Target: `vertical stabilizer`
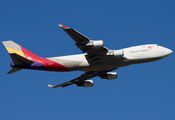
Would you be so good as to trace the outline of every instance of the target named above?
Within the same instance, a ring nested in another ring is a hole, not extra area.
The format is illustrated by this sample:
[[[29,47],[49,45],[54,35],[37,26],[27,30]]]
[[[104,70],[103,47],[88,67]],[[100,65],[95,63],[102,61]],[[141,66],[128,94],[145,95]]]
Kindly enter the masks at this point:
[[[18,55],[23,57],[32,61],[37,61],[41,59],[40,57],[31,52],[19,45],[12,41],[4,41],[2,42],[9,53],[10,54],[14,54],[14,53]]]
[[[13,65],[10,66],[14,67],[6,74],[10,74],[16,72],[20,70],[22,70],[22,67],[21,66],[25,65],[29,65],[35,62],[36,61],[41,61],[39,60],[43,59],[29,51],[21,46],[12,41],[4,41],[1,43],[3,43],[9,54],[13,62]]]

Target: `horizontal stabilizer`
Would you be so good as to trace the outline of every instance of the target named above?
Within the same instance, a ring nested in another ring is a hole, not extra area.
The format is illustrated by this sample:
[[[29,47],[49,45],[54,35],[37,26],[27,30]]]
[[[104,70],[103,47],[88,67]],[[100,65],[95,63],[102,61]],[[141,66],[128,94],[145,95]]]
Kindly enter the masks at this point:
[[[10,56],[15,66],[22,65],[26,65],[34,63],[34,62],[23,57],[15,53],[11,53]],[[6,74],[11,74],[20,70],[23,70],[20,68],[13,68]]]
[[[6,74],[11,74],[18,71],[23,70],[20,68],[13,68]]]

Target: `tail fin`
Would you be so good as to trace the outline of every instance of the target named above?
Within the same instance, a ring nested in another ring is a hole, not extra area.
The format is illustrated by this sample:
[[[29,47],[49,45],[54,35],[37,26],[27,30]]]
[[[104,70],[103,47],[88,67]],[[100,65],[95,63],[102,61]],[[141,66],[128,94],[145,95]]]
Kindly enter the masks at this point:
[[[11,53],[13,54],[10,54],[10,56],[13,62],[16,66],[23,65],[31,64],[34,63],[34,62],[19,55],[15,53]]]
[[[12,41],[4,41],[2,42],[9,53],[12,60],[15,66],[21,65],[25,65],[35,63],[32,61],[41,61],[39,60],[43,59],[29,51],[21,46]],[[7,73],[10,74],[16,72],[22,69],[23,68],[13,68]]]
[[[9,54],[13,54],[14,53],[18,54],[18,55],[30,60],[35,61],[37,61],[41,59],[40,57],[34,54],[21,46],[12,41],[4,41],[2,42],[9,53]]]

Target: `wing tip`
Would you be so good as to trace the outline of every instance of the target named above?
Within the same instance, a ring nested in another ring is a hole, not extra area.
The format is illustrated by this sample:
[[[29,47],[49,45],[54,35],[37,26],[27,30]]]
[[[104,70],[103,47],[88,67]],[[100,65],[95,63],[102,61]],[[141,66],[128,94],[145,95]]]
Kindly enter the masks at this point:
[[[64,29],[68,28],[68,27],[61,24],[58,24],[58,26]]]
[[[50,85],[47,86],[53,88],[56,86]]]

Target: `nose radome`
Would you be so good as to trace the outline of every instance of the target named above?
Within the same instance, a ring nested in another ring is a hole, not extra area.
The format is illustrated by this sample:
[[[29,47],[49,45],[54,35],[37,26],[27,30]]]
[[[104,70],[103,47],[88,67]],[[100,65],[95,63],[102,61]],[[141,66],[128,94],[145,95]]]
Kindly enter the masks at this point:
[[[168,55],[172,54],[173,51],[167,48],[164,48],[163,50],[164,54]]]
[[[170,50],[170,54],[174,53],[173,52],[173,51],[169,49]]]

